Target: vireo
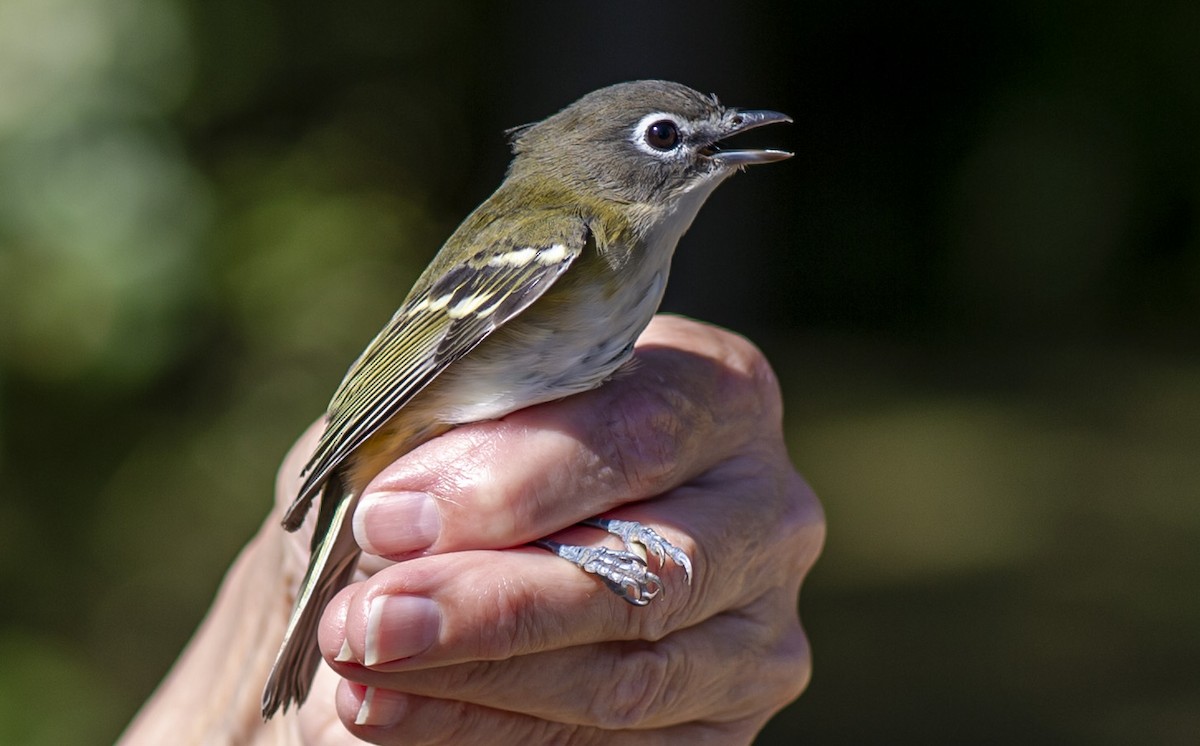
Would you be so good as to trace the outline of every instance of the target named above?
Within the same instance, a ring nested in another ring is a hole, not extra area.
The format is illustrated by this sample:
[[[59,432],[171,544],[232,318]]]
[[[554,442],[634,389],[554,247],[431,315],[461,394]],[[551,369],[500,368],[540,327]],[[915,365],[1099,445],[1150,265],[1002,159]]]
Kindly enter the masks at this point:
[[[766,124],[792,121],[779,112],[730,108],[681,84],[663,81],[638,81],[601,88],[541,122],[509,130],[514,156],[503,184],[459,226],[414,285],[398,311],[350,368],[331,401],[322,437],[305,470],[305,479],[282,524],[290,531],[298,529],[318,492],[320,496],[310,562],[262,701],[263,717],[304,701],[320,659],[315,630],[325,605],[351,579],[360,553],[350,519],[362,490],[383,468],[417,446],[459,424],[501,417],[518,409],[594,389],[631,359],[634,343],[660,305],[675,245],[714,188],[741,167],[790,158],[784,150],[726,150],[722,139]],[[680,565],[690,583],[691,566],[686,554],[637,523],[596,518],[589,523],[622,537],[626,551],[536,542],[593,574],[630,603],[645,604],[658,593],[661,583],[635,548]]]

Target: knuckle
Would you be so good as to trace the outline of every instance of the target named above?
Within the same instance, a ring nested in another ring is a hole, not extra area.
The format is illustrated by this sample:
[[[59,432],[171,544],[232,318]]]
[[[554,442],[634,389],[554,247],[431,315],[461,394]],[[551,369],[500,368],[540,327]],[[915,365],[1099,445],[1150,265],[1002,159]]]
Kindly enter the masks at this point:
[[[775,559],[772,566],[786,577],[794,578],[797,593],[800,581],[816,562],[824,546],[826,526],[823,508],[818,498],[804,479],[784,456],[784,460],[770,459],[772,465],[764,468],[761,460],[750,459],[738,472],[748,493],[758,496],[759,520],[756,524],[761,530],[755,536],[756,553],[765,552]]]
[[[688,422],[693,407],[680,395],[669,387],[647,387],[638,387],[613,401],[608,414],[607,430],[599,435],[596,448],[603,454],[605,462],[616,472],[615,476],[637,494],[652,494],[668,486],[676,478],[679,465],[679,445],[684,433],[702,423]]]
[[[763,596],[746,608],[747,618],[759,632],[742,635],[747,644],[742,645],[737,667],[740,672],[753,672],[752,676],[743,680],[740,686],[741,704],[757,712],[774,713],[796,700],[808,686],[812,673],[812,657],[808,639],[802,626],[794,596],[786,592],[772,592]]]
[[[727,375],[722,387],[721,401],[737,402],[738,409],[774,426],[782,427],[783,401],[779,379],[770,363],[761,349],[744,337],[728,332],[723,358]]]
[[[794,469],[789,469],[782,491],[786,498],[784,502],[784,513],[779,524],[785,534],[784,545],[791,548],[791,566],[800,569],[802,574],[814,565],[823,548],[826,534],[826,523],[823,509],[819,500],[805,481]]]
[[[775,685],[764,691],[773,710],[781,709],[799,697],[807,687],[812,677],[812,663],[811,650],[807,638],[797,615],[789,627],[788,633],[782,638],[773,658],[777,664],[771,667],[773,675],[771,677]]]
[[[489,660],[475,660],[443,667],[439,673],[441,679],[440,684],[445,690],[459,693],[464,700],[474,696],[482,696],[505,684],[504,671],[502,667]]]
[[[772,459],[765,467],[760,453],[757,457],[747,457],[730,472],[744,493],[753,496],[756,509],[752,530],[740,534],[739,547],[747,554],[742,566],[758,568],[759,572],[744,578],[746,591],[752,596],[769,585],[790,588],[797,596],[802,581],[818,559],[824,546],[826,526],[822,504],[803,478],[789,462]],[[703,582],[705,577],[701,573],[698,578]]]
[[[650,613],[644,613],[633,615],[629,623],[629,629],[635,630],[639,639],[652,643],[661,641],[681,626],[679,619],[688,604],[678,599],[679,594],[673,593],[669,597],[656,599],[653,604],[656,608]]]
[[[689,454],[700,448],[742,449],[749,443],[782,451],[783,402],[779,379],[761,350],[742,336],[719,330],[717,353],[702,362],[697,358],[656,364],[646,375],[627,378],[629,384],[612,390],[620,393],[608,400],[606,427],[598,429],[592,440],[593,449],[614,472],[613,476],[638,494],[650,495],[676,485],[681,480]]]
[[[508,658],[515,650],[526,649],[538,645],[548,632],[545,617],[537,613],[534,605],[529,602],[532,595],[536,594],[536,588],[528,587],[520,578],[509,578],[497,583],[494,578],[489,582],[481,582],[472,586],[477,589],[480,618],[486,622],[474,626],[475,636],[474,646],[480,659],[491,660]]]
[[[612,685],[594,691],[587,708],[588,717],[596,726],[608,730],[620,730],[642,726],[657,709],[670,705],[666,700],[671,690],[669,685],[673,665],[665,646],[642,644],[628,647],[621,655],[613,656],[614,666],[606,680]]]

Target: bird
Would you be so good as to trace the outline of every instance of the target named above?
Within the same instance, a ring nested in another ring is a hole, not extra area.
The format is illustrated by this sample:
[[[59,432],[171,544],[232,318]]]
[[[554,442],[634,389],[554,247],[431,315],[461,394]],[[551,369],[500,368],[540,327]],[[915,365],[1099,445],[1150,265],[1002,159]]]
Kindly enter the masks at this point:
[[[730,149],[724,138],[791,118],[777,111],[733,108],[682,84],[660,79],[613,84],[592,92],[548,118],[507,131],[513,156],[501,186],[461,223],[419,277],[396,312],[349,369],[328,406],[323,433],[303,473],[303,482],[282,520],[285,530],[296,531],[319,496],[309,564],[261,699],[264,720],[305,700],[321,658],[315,633],[324,607],[353,576],[361,550],[353,537],[351,516],[364,488],[386,466],[423,443],[461,424],[500,418],[519,409],[595,389],[631,362],[635,342],[660,306],[676,245],[714,188],[745,166],[785,160],[794,154],[777,149]],[[646,605],[662,587],[643,559],[651,554],[680,566],[690,583],[691,559],[652,530],[638,523],[597,517],[586,522],[621,537],[626,550],[564,545],[545,539],[533,543],[578,565],[631,604]]]

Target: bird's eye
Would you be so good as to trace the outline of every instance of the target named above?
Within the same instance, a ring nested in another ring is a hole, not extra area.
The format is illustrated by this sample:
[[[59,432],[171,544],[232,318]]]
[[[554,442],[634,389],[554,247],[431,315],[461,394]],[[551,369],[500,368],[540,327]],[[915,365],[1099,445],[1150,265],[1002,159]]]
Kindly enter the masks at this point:
[[[661,151],[668,151],[676,147],[680,141],[680,135],[676,124],[669,120],[661,120],[651,124],[647,129],[645,135],[646,142],[652,147]]]

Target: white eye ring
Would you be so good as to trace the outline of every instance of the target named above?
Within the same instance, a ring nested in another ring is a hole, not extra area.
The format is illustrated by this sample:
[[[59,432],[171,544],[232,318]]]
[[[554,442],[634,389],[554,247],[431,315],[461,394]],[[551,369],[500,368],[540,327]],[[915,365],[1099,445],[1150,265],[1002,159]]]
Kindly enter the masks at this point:
[[[632,143],[642,152],[663,160],[673,160],[679,157],[683,150],[681,146],[686,139],[687,131],[675,116],[662,112],[654,112],[641,118],[635,126],[631,138]],[[667,143],[653,143],[651,139],[657,136],[654,130],[663,125],[674,139]]]

